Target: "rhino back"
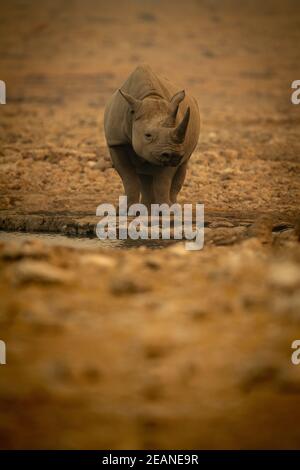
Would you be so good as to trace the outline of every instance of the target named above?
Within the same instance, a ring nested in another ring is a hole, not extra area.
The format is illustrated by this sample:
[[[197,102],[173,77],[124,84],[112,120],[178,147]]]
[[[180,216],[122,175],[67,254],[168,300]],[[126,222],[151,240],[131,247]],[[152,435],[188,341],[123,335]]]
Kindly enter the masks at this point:
[[[168,80],[163,78],[156,75],[148,65],[144,64],[137,67],[128,78],[122,87],[122,90],[141,100],[150,95],[157,95],[168,100],[171,98],[176,91],[174,87]]]

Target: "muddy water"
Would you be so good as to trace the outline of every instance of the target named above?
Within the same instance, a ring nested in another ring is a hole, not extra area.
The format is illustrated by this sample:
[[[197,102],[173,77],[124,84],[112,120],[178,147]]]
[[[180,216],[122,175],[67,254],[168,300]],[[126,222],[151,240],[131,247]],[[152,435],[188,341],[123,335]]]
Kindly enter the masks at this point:
[[[48,245],[64,246],[85,249],[113,249],[111,248],[128,249],[137,248],[144,246],[148,248],[157,249],[164,248],[177,242],[173,240],[133,240],[129,239],[125,240],[109,240],[111,239],[103,240],[96,238],[69,237],[59,234],[12,232],[0,231],[0,241],[12,241],[22,243],[28,240],[39,240]]]

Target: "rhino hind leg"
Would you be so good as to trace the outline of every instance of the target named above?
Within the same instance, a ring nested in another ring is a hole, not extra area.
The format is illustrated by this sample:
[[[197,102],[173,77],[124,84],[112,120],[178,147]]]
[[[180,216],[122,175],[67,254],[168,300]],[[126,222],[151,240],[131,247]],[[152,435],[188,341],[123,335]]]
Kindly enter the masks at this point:
[[[170,197],[171,203],[176,203],[177,201],[177,197],[183,185],[185,179],[187,167],[187,161],[180,166],[178,168],[174,176],[172,181],[170,193]]]
[[[118,146],[110,146],[109,149],[111,157],[112,162],[114,167],[117,171],[122,180],[127,201],[128,206],[139,202],[140,198],[140,180],[130,160],[130,149],[125,145]]]

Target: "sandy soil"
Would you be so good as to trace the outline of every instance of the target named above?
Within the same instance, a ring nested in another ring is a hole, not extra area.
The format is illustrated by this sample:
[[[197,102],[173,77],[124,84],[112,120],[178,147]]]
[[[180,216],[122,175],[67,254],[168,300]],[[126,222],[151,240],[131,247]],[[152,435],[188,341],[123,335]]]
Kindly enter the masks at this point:
[[[300,32],[299,5],[297,1],[238,2],[188,1],[182,2],[152,1],[6,1],[0,7],[5,20],[0,31],[0,78],[7,83],[7,105],[0,107],[0,228],[7,230],[58,232],[79,235],[93,234],[97,204],[116,201],[122,192],[120,180],[111,167],[102,129],[104,103],[138,63],[145,62],[197,97],[202,123],[200,142],[192,158],[180,201],[206,204],[206,249],[190,255],[180,245],[155,251],[143,247],[130,250],[106,250],[51,246],[40,241],[1,241],[1,283],[0,338],[7,342],[8,364],[0,368],[0,447],[5,448],[263,448],[299,447],[300,368],[291,364],[291,341],[300,337],[299,320],[299,195],[300,107],[290,104],[291,82],[300,77],[299,54]]]

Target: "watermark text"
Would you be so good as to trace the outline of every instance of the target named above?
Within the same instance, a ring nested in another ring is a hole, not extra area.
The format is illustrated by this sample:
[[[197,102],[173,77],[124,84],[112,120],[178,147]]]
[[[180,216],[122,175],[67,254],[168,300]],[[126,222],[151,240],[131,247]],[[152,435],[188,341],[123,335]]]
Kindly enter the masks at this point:
[[[291,88],[296,90],[292,92],[291,98],[291,102],[295,105],[296,105],[300,104],[300,80],[294,80],[292,83]]]
[[[6,104],[6,85],[4,81],[2,80],[0,80],[0,104]]]
[[[150,213],[144,204],[137,203],[127,207],[127,196],[120,196],[117,210],[114,205],[109,203],[101,204],[97,207],[96,215],[101,218],[96,227],[96,233],[99,239],[104,240],[109,239],[113,240],[117,239],[124,240],[128,238],[135,240],[141,239],[145,240],[149,239],[154,240],[168,240],[172,239],[179,240],[186,239],[185,248],[188,250],[199,250],[203,248],[204,242],[204,204],[196,204],[194,208],[192,204],[186,204],[182,205],[175,203],[171,205],[166,204],[151,204]]]
[[[295,365],[299,365],[300,363],[300,340],[294,340],[291,346],[292,349],[295,349],[291,356],[291,362]]]
[[[6,363],[6,345],[4,341],[2,340],[0,340],[0,365],[5,365]]]

